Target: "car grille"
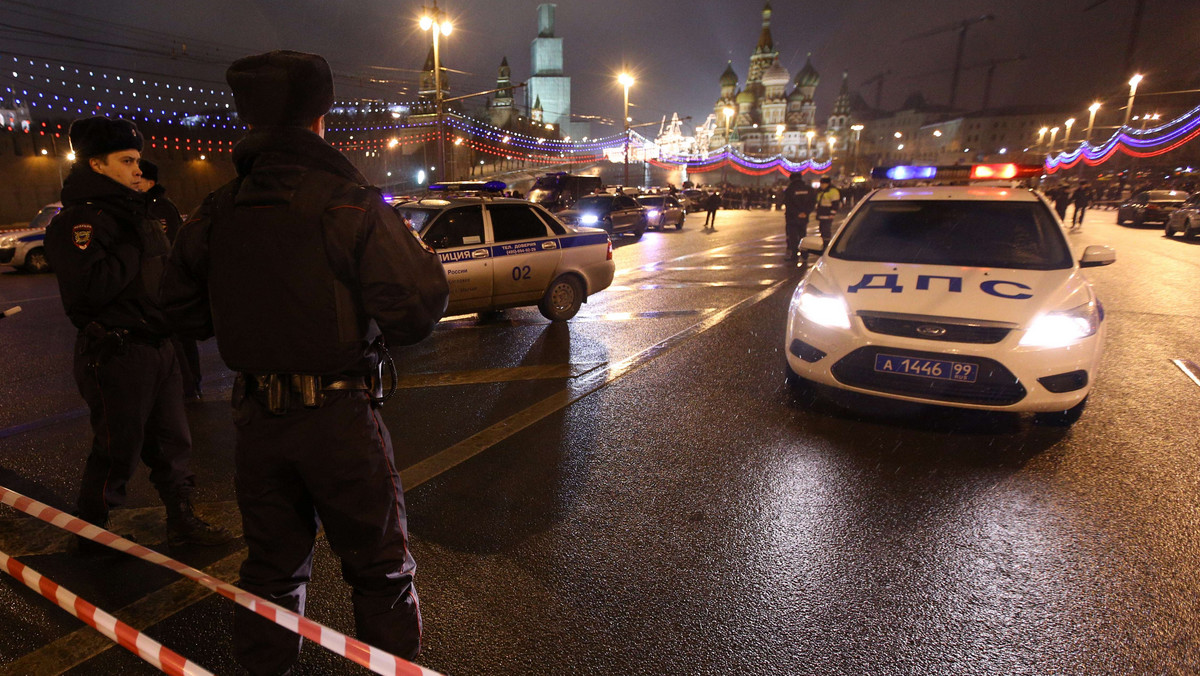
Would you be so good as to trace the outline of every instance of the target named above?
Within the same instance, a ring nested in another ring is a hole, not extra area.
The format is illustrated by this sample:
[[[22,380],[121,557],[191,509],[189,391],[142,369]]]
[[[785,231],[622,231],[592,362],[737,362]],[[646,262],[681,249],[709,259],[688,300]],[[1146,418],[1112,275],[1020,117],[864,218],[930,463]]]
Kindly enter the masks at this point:
[[[876,313],[860,312],[859,316],[868,330],[876,333],[910,338],[948,342],[984,344],[994,344],[1003,340],[1014,327],[984,322],[962,323],[970,320],[950,320],[939,318],[909,317]],[[930,330],[922,331],[926,326]]]
[[[872,346],[860,348],[852,352],[833,365],[831,372],[838,381],[847,385],[873,391],[946,402],[1001,406],[1017,403],[1025,397],[1026,389],[1009,370],[995,360],[980,357],[943,354]],[[875,358],[880,352],[917,358],[947,360],[979,364],[979,374],[975,383],[969,383],[939,380],[895,373],[879,373],[874,370]]]

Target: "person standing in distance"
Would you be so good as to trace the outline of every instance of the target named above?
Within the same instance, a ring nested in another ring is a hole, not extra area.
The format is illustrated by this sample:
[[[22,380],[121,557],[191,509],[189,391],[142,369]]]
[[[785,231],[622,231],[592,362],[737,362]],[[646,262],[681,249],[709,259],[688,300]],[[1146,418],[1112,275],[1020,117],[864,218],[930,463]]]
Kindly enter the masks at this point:
[[[357,638],[404,658],[413,659],[421,648],[421,620],[414,578],[416,565],[409,550],[403,492],[388,431],[378,412],[378,366],[389,358],[379,339],[392,346],[416,343],[430,334],[447,307],[448,285],[440,260],[402,221],[348,159],[324,140],[324,118],[334,99],[332,74],[326,60],[316,55],[277,50],[236,60],[226,71],[238,114],[250,129],[233,151],[237,178],[211,194],[180,231],[173,248],[161,297],[176,331],[199,340],[215,334],[221,357],[237,373],[231,402],[237,435],[235,482],[248,554],[240,570],[243,589],[303,614],[317,531],[321,525],[351,587]],[[298,658],[302,637],[238,606],[234,620],[234,654],[241,665],[255,675],[287,672]]]
[[[800,241],[807,233],[807,228],[810,215],[815,207],[816,199],[816,193],[809,182],[804,180],[801,172],[797,171],[790,174],[788,184],[784,192],[786,250],[785,261],[796,261],[798,257],[798,248]]]
[[[706,219],[704,225],[705,229],[711,228],[715,230],[715,222],[716,214],[722,203],[721,194],[715,191],[708,195],[703,204],[706,211]]]
[[[820,188],[817,192],[815,206],[819,230],[824,242],[824,246],[827,247],[832,237],[832,222],[841,202],[841,195],[839,190],[833,186],[830,177],[821,177],[820,182]]]
[[[46,254],[55,270],[65,311],[79,331],[74,357],[74,374],[80,393],[89,406],[93,438],[80,487],[76,512],[82,520],[105,527],[110,511],[125,504],[127,485],[140,459],[150,467],[150,478],[166,507],[168,544],[174,546],[188,544],[217,545],[231,540],[229,532],[198,519],[191,505],[195,479],[188,466],[192,442],[180,395],[181,377],[168,326],[158,302],[158,289],[169,247],[165,232],[147,216],[146,196],[138,191],[142,175],[138,162],[144,140],[134,124],[125,120],[94,117],[74,121],[68,133],[77,161],[64,182],[61,196],[63,208],[46,229]],[[81,553],[105,553],[108,548],[79,539]]]
[[[1084,216],[1088,207],[1092,204],[1095,194],[1089,183],[1085,180],[1080,182],[1072,195],[1071,200],[1074,206],[1071,231],[1078,231],[1082,228]]]
[[[167,237],[169,242],[173,242],[182,224],[182,219],[178,209],[170,199],[165,196],[165,188],[158,182],[158,166],[154,163],[143,158],[138,162],[142,174],[139,189],[147,195],[147,211],[150,219],[158,223]],[[183,394],[185,402],[198,401],[201,397],[200,383],[201,379],[197,344],[194,340],[173,336],[171,339],[178,357],[183,383]]]

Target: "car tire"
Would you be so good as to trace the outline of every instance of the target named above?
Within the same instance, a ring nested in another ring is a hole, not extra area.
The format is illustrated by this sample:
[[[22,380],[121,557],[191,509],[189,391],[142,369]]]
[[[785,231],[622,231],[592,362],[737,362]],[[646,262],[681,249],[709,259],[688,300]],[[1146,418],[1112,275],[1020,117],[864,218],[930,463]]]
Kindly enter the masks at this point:
[[[1164,236],[1167,238],[1172,238],[1176,231],[1172,228],[1169,218],[1164,227]]]
[[[1138,228],[1142,227],[1144,224],[1144,216],[1140,214],[1135,214],[1132,218],[1132,223],[1133,227]]]
[[[1118,208],[1117,212],[1117,216],[1116,221],[1118,225],[1125,225],[1128,221],[1123,217],[1124,211]]]
[[[601,222],[601,227],[608,233],[610,237],[614,234],[613,231],[613,224],[611,218],[606,218]]]
[[[1191,221],[1189,220],[1184,222],[1183,238],[1189,240],[1194,239],[1200,232],[1200,226],[1193,228]]]
[[[555,279],[546,290],[538,306],[540,312],[548,319],[554,322],[567,321],[576,315],[584,301],[584,290],[583,285],[577,277],[569,274],[564,274]]]
[[[647,222],[645,218],[642,218],[635,226],[632,232],[634,242],[635,241],[639,241],[647,228]]]
[[[50,267],[43,248],[35,248],[27,253],[25,263],[22,269],[32,273],[42,273],[50,271]]]
[[[1034,420],[1035,424],[1046,426],[1063,427],[1067,427],[1072,425],[1079,420],[1086,406],[1088,399],[1087,395],[1079,403],[1069,409],[1062,411],[1035,413]]]
[[[675,225],[676,230],[682,230],[686,216],[686,214],[682,212],[679,218]]]

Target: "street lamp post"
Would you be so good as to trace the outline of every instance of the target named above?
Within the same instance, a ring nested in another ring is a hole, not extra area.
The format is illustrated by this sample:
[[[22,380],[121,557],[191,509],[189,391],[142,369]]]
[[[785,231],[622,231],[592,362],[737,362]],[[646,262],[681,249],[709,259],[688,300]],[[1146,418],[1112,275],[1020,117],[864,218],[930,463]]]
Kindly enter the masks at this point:
[[[1129,81],[1130,91],[1125,112],[1123,127],[1127,127],[1129,122],[1138,84],[1143,80],[1143,76],[1140,74],[1135,74]]]
[[[811,129],[805,132],[807,142],[807,146],[806,157],[811,165],[812,159],[812,142],[815,135],[815,131]]]
[[[1038,130],[1038,138],[1036,148],[1040,151],[1046,135],[1050,128],[1044,126]]]
[[[624,114],[624,177],[623,188],[629,185],[629,156],[630,134],[630,120],[628,112],[629,102],[629,92],[630,88],[635,82],[634,78],[628,73],[621,73],[618,77],[618,82],[624,87],[624,106],[623,110]]]
[[[1056,137],[1058,132],[1060,128],[1056,126],[1050,129],[1049,150],[1048,154],[1052,155],[1056,148]]]
[[[837,138],[834,136],[829,136],[827,139],[827,143],[830,166],[832,170],[832,164],[834,160],[834,153],[837,141]]]
[[[861,124],[856,124],[851,126],[851,130],[853,131],[853,137],[852,141],[853,145],[851,155],[851,174],[857,174],[857,168],[858,156],[861,133],[865,126]]]
[[[722,111],[725,119],[725,123],[726,133],[725,138],[726,144],[726,157],[722,167],[722,185],[726,183],[728,165],[730,161],[732,147],[731,144],[731,119],[735,112],[733,108],[729,106],[725,106]]]
[[[449,20],[437,6],[435,0],[432,9],[423,7],[423,14],[419,22],[421,28],[432,32],[434,60],[435,113],[439,163],[438,170],[440,180],[445,180],[445,162],[444,143],[442,127],[442,112],[443,96],[441,82],[441,70],[439,46],[439,33],[447,36],[451,33],[452,25]]]
[[[1085,136],[1085,143],[1090,143],[1090,138],[1096,114],[1101,106],[1101,102],[1095,102],[1088,107],[1089,113],[1089,121]]]
[[[1072,127],[1076,121],[1075,118],[1070,118],[1065,121],[1064,147],[1063,152],[1070,152],[1070,135]]]

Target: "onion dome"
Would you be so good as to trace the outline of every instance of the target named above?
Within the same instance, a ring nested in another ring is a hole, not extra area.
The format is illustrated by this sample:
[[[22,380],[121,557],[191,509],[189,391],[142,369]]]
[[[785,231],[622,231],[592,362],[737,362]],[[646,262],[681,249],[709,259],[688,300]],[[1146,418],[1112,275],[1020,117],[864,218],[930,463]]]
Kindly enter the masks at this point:
[[[811,53],[807,55],[805,65],[795,78],[795,84],[799,87],[814,87],[818,85],[820,78],[818,73],[813,67],[811,63]]]
[[[732,67],[731,60],[728,64],[726,69],[720,78],[720,85],[724,87],[736,87],[738,83],[738,77]]]
[[[756,102],[756,97],[754,92],[749,88],[739,93],[736,98],[736,102],[739,104],[747,103],[748,104],[752,104]]]
[[[780,85],[787,86],[790,76],[786,68],[779,63],[779,61],[775,61],[763,74],[761,80],[764,86],[776,86]]]

